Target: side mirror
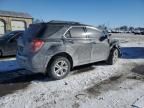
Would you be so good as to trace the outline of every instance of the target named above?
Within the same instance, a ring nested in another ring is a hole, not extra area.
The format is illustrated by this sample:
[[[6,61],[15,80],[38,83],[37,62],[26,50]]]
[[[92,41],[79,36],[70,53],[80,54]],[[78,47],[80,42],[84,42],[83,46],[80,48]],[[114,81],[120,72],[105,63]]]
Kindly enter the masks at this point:
[[[106,39],[107,39],[107,35],[103,35],[105,36],[99,37],[101,38],[98,40],[103,41]]]
[[[112,34],[109,34],[109,36],[112,36]]]

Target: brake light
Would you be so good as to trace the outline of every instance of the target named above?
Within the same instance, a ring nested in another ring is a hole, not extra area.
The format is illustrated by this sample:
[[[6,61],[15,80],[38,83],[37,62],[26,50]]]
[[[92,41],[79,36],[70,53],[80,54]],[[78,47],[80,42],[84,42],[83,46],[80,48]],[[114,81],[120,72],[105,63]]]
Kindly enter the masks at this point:
[[[32,52],[36,52],[39,51],[44,44],[44,41],[40,39],[34,39],[32,42]]]

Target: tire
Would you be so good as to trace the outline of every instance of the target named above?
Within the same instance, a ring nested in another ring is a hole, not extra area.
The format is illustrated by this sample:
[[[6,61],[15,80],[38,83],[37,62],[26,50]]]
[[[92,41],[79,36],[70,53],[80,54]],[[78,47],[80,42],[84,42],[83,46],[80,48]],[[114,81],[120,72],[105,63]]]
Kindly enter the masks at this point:
[[[0,57],[2,57],[2,51],[0,49]]]
[[[47,69],[47,72],[48,76],[54,80],[59,80],[64,78],[69,74],[71,66],[70,63],[70,61],[65,57],[63,57],[59,56],[55,58],[52,62],[52,64],[51,62]]]
[[[107,64],[112,65],[116,63],[119,57],[119,52],[117,48],[115,48],[111,50],[109,57],[107,61]]]

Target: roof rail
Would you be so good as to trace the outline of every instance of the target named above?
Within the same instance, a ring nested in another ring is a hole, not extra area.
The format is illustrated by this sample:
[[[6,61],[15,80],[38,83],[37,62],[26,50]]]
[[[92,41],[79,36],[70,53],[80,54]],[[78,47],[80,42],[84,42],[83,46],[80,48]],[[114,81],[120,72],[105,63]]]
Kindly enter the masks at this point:
[[[54,20],[52,20],[47,23],[53,23],[66,24],[81,24],[79,22],[67,21]]]

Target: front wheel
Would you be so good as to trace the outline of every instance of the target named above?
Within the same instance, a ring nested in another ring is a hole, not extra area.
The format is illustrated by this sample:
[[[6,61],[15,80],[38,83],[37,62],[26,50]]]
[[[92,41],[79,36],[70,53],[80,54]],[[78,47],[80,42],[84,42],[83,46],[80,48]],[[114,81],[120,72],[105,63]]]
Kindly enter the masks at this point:
[[[48,72],[49,77],[53,79],[54,80],[58,80],[62,79],[67,76],[70,71],[70,65],[71,67],[69,60],[67,58],[58,56],[59,57],[56,57],[48,67],[47,74]]]
[[[111,50],[109,57],[107,61],[107,64],[112,65],[116,63],[118,59],[119,55],[119,53],[118,49],[115,48]]]

